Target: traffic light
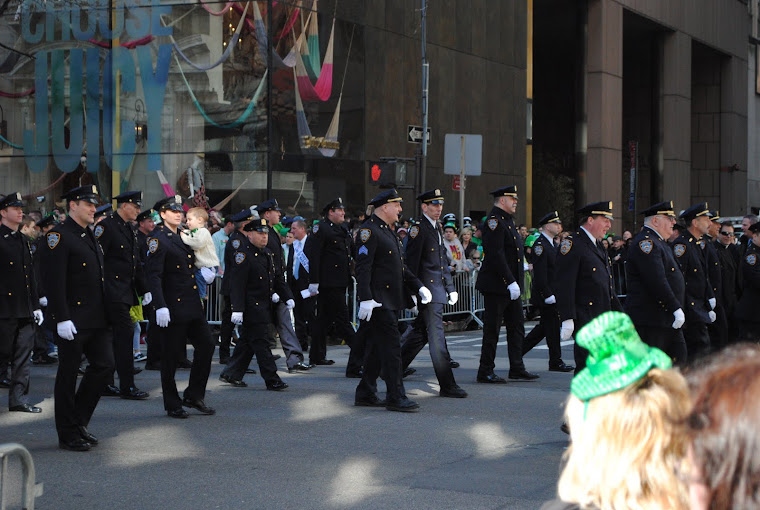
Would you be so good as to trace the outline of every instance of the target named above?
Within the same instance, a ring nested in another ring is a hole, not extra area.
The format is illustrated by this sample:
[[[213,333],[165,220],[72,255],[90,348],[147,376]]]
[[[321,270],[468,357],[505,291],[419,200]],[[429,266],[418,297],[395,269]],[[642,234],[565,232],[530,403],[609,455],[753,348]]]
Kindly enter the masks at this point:
[[[370,184],[378,186],[382,188],[392,188],[406,183],[406,163],[392,160],[386,161],[368,161],[369,171],[369,180]]]

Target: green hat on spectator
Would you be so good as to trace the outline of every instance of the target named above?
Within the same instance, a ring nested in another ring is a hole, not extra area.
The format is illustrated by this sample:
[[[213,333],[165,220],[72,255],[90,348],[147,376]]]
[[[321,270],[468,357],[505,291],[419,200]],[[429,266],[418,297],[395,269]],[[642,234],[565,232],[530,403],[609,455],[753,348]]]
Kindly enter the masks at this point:
[[[581,329],[576,336],[576,343],[589,351],[586,367],[575,376],[571,383],[571,393],[583,402],[624,388],[644,377],[652,367],[667,369],[673,365],[669,356],[659,349],[647,345],[640,338],[629,316],[620,312],[611,311],[598,316]]]

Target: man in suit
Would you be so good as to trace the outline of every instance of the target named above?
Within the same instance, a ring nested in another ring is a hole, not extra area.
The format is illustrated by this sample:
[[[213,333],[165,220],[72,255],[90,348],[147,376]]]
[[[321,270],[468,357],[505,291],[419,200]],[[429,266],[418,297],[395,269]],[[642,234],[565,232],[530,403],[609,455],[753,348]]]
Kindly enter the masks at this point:
[[[86,451],[98,443],[98,439],[88,431],[87,427],[100,398],[102,389],[114,368],[112,343],[109,338],[104,280],[105,276],[102,250],[89,227],[93,220],[99,198],[96,186],[82,186],[71,190],[63,197],[67,201],[68,213],[66,220],[48,232],[41,253],[41,275],[48,300],[48,321],[55,325],[55,341],[58,346],[59,360],[54,392],[55,402],[55,420],[60,448],[75,451]],[[77,388],[77,376],[83,353],[89,363]]]
[[[502,321],[506,324],[508,353],[510,366],[508,377],[515,380],[534,380],[540,376],[526,371],[522,358],[524,334],[524,318],[521,299],[521,289],[524,284],[523,253],[523,241],[518,232],[513,217],[517,209],[518,195],[516,186],[505,186],[490,192],[494,198],[493,207],[485,222],[482,244],[485,258],[476,283],[476,289],[484,295],[485,306],[482,345],[480,363],[476,380],[480,383],[503,384],[507,381],[494,373],[496,349]]]
[[[297,220],[291,223],[290,230],[294,236],[294,240],[290,248],[291,256],[287,258],[287,282],[294,297],[295,307],[293,311],[295,323],[295,332],[303,351],[308,349],[311,333],[315,319],[315,294],[310,288],[310,283],[311,272],[314,268],[311,264],[314,259],[314,253],[316,249],[316,244],[312,237],[307,235],[307,226],[304,220]]]
[[[380,193],[369,204],[374,206],[374,213],[362,226],[358,233],[356,273],[358,298],[360,302],[359,317],[366,342],[363,376],[355,391],[355,405],[366,407],[385,407],[388,411],[417,412],[420,405],[407,398],[402,381],[400,334],[398,328],[398,316],[400,311],[407,308],[410,295],[419,295],[421,304],[426,305],[432,301],[432,294],[406,266],[403,258],[401,244],[391,227],[399,218],[402,200],[394,188]],[[378,398],[376,381],[382,369],[387,390],[385,401]]]
[[[560,332],[560,340],[569,340],[573,334],[598,315],[611,310],[622,311],[622,307],[614,291],[610,260],[601,243],[611,225],[613,205],[611,201],[604,201],[589,204],[580,209],[580,228],[560,243],[559,254],[556,267],[557,280],[555,286],[557,306],[561,321]],[[575,343],[574,352],[576,366],[575,375],[584,368],[588,351]]]
[[[736,307],[736,317],[740,322],[739,341],[752,342],[756,343],[760,342],[760,319],[757,314],[760,307],[760,221],[747,228],[746,233],[750,243],[747,247],[740,263],[740,269],[743,281],[743,290],[742,295]]]
[[[656,203],[643,211],[644,219],[644,227],[634,238],[628,249],[627,270],[628,292],[625,304],[625,310],[630,316],[642,340],[649,345],[663,350],[678,364],[686,363],[686,346],[681,329],[685,320],[683,305],[685,297],[685,284],[683,276],[670,248],[666,241],[673,233],[673,229],[676,219],[672,201]]]
[[[735,309],[742,287],[739,270],[740,259],[738,246],[734,242],[734,227],[730,221],[725,221],[721,223],[714,242],[720,263],[722,288],[721,289],[722,304],[728,324],[726,333],[727,337],[727,343],[735,342],[738,337],[738,328],[734,316]]]
[[[104,387],[104,396],[119,396],[124,399],[137,400],[147,399],[150,394],[137,388],[134,381],[134,361],[133,348],[134,326],[129,311],[131,307],[139,304],[138,295],[142,297],[142,304],[149,305],[153,297],[147,290],[138,243],[132,223],[138,218],[142,203],[142,191],[129,191],[114,197],[118,204],[116,213],[107,216],[96,225],[93,232],[103,251],[105,275],[106,301],[106,310],[111,327],[114,357],[119,378],[119,388],[115,387],[112,373],[108,383]]]
[[[715,243],[720,227],[720,217],[718,211],[710,211],[710,223],[707,233],[702,237],[703,243],[706,269],[709,282],[716,300],[716,305],[714,310],[716,314],[716,321],[708,325],[708,332],[712,349],[718,350],[727,345],[728,341],[728,321],[725,310],[722,297],[722,271],[719,254]]]
[[[447,257],[439,220],[445,199],[438,188],[420,194],[417,198],[421,203],[422,217],[418,223],[410,227],[406,252],[407,266],[432,293],[431,303],[418,305],[419,313],[412,326],[406,330],[401,340],[402,369],[406,369],[425,344],[428,343],[431,357],[440,388],[439,394],[443,397],[460,398],[468,397],[466,391],[457,385],[450,365],[443,325],[443,308],[445,304],[454,305],[458,300],[458,294],[455,290],[450,273],[447,267]]]
[[[525,338],[523,346],[523,357],[545,337],[549,353],[549,371],[570,372],[574,370],[574,366],[565,364],[561,358],[561,347],[559,334],[560,326],[554,289],[556,275],[555,270],[557,255],[557,247],[554,240],[562,230],[562,224],[557,211],[552,211],[542,217],[539,221],[540,234],[532,246],[533,284],[532,300],[534,304],[540,311],[540,322],[528,334]]]

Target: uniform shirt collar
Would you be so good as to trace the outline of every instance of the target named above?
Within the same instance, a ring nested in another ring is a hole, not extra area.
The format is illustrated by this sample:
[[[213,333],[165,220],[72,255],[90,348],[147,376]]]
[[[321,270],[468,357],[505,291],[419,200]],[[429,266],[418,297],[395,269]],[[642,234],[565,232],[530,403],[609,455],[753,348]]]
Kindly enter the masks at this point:
[[[592,244],[596,245],[597,241],[585,228],[581,226],[580,229],[584,232],[585,232],[587,236],[588,236],[592,243]]]
[[[437,222],[431,219],[430,217],[423,213],[423,216],[430,222],[434,229],[437,228]]]
[[[545,231],[542,231],[542,235],[551,243],[554,244],[554,239],[548,235]]]
[[[644,225],[644,228],[646,228],[653,232],[660,240],[664,240],[660,234],[653,228],[647,225]]]

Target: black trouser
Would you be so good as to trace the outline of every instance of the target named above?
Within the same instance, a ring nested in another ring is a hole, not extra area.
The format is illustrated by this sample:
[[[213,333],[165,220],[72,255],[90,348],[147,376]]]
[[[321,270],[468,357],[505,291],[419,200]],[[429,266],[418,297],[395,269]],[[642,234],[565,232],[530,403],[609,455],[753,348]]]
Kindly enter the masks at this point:
[[[740,320],[739,325],[738,342],[747,342],[760,343],[760,322],[753,322],[744,320]]]
[[[443,303],[431,303],[427,305],[419,304],[419,314],[413,322],[412,326],[405,331],[401,339],[401,348],[402,370],[408,367],[427,342],[431,358],[438,381],[442,390],[453,388],[456,384],[452,369],[450,365],[443,325]]]
[[[35,330],[34,324],[30,318],[24,319],[0,319],[0,360],[5,360],[1,367],[0,378],[6,378],[9,359],[11,371],[8,402],[10,407],[28,403],[25,396],[28,392],[31,368],[31,354],[34,342]]]
[[[230,356],[231,339],[234,329],[234,325],[231,321],[232,308],[231,305],[231,300],[229,295],[220,295],[220,299],[223,299],[223,304],[221,316],[220,335],[219,358],[221,363],[226,363]]]
[[[215,347],[211,337],[210,330],[205,317],[181,322],[171,321],[166,328],[161,328],[154,324],[150,325],[158,330],[162,348],[161,377],[164,404],[165,410],[169,411],[181,408],[182,403],[177,390],[175,379],[178,345],[184,349],[188,338],[194,349],[194,353],[188,386],[184,393],[184,397],[193,400],[202,400],[205,395],[206,385],[209,377],[211,361]]]
[[[106,328],[86,329],[80,326],[74,340],[70,341],[60,338],[56,333],[55,340],[58,347],[59,358],[58,369],[54,388],[55,408],[55,421],[59,440],[68,442],[80,438],[78,426],[87,426],[100,398],[103,387],[114,369],[113,347]],[[89,362],[78,388],[76,387],[78,371],[83,353]]]
[[[330,326],[334,323],[337,336],[343,339],[351,348],[346,372],[357,372],[361,369],[364,356],[363,341],[354,342],[355,333],[350,323],[345,294],[346,289],[339,287],[324,287],[320,286],[318,298],[318,315],[312,333],[312,342],[309,354],[310,364],[326,359],[326,335]]]
[[[710,340],[706,323],[687,320],[682,328],[687,350],[687,359],[689,363],[702,356],[710,353]]]
[[[48,341],[49,337],[53,337],[43,328],[41,327],[34,327],[33,354],[33,360],[39,360],[48,357],[49,347]]]
[[[381,308],[374,308],[370,322],[361,321],[359,334],[365,338],[366,344],[364,363],[364,372],[361,380],[356,389],[355,396],[356,400],[366,400],[377,393],[377,386],[376,381],[382,369],[385,378],[387,397],[388,402],[397,402],[406,396],[402,380],[401,361],[401,338],[398,328],[398,312]]]
[[[148,320],[146,335],[147,351],[147,357],[146,366],[159,364],[161,360],[161,351],[160,336],[158,333],[158,326],[156,325],[155,308],[151,305],[143,307],[144,318]]]
[[[298,289],[292,289],[294,295],[295,307],[293,311],[295,326],[295,332],[303,352],[307,352],[309,348],[310,339],[315,320],[315,303],[316,299],[312,298],[303,299]]]
[[[712,350],[718,350],[728,345],[728,322],[725,310],[723,306],[719,305],[715,307],[716,319],[713,323],[707,325],[710,342]]]
[[[671,327],[662,327],[642,325],[635,325],[637,331],[642,340],[649,346],[658,348],[663,351],[671,357],[677,365],[684,365],[687,361],[687,349],[682,329],[674,329]]]
[[[483,377],[494,372],[496,350],[502,320],[503,318],[506,328],[510,372],[517,372],[525,370],[522,356],[524,336],[524,322],[521,299],[512,300],[507,296],[488,293],[484,295],[484,302],[485,306],[482,345],[480,363],[478,375]]]
[[[560,332],[560,321],[558,312],[555,304],[549,305],[545,304],[539,306],[541,316],[540,321],[524,338],[522,352],[523,356],[536,346],[545,337],[549,353],[549,367],[555,367],[562,363],[561,355]]]
[[[269,384],[276,382],[280,380],[276,373],[277,369],[272,353],[269,347],[269,323],[254,323],[248,324],[244,323],[240,328],[241,336],[236,343],[235,349],[222,374],[236,380],[242,380],[255,353],[262,378]]]
[[[116,369],[119,379],[119,386],[120,390],[126,392],[131,388],[135,386],[134,381],[134,353],[133,349],[134,327],[129,311],[130,307],[128,304],[110,302],[106,304],[106,311],[108,319],[111,325],[111,333],[113,345],[113,353]],[[114,381],[113,373],[111,373],[107,383],[113,385]]]

